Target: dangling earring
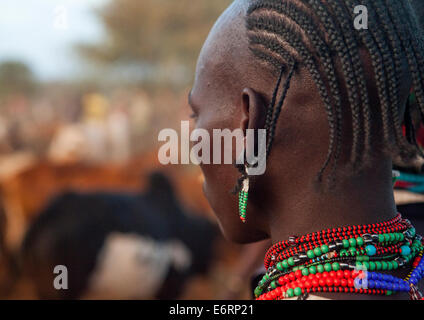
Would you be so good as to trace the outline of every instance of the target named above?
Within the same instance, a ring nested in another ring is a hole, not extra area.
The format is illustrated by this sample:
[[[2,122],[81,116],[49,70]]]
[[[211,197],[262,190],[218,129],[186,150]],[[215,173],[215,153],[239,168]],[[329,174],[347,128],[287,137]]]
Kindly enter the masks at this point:
[[[392,170],[392,180],[393,186],[395,185],[397,180],[400,176],[400,172],[396,170]]]
[[[245,170],[246,174],[245,174],[242,186],[242,189],[239,193],[239,215],[242,222],[245,223],[246,221],[246,212],[248,199],[249,185],[250,182],[249,179],[246,166],[245,165]]]

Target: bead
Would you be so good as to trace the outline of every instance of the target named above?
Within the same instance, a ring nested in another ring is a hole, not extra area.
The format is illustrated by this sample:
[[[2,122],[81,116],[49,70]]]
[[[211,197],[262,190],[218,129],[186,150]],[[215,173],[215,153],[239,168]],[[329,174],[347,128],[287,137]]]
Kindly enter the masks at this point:
[[[403,245],[405,246],[403,246],[400,248],[402,256],[408,256],[411,252],[411,250],[409,246]]]
[[[376,253],[376,247],[372,245],[367,245],[365,248],[366,254],[369,256],[374,256]]]
[[[279,271],[283,271],[284,269],[284,268],[281,262],[277,263],[277,268]]]
[[[288,289],[286,293],[288,297],[293,297],[294,295],[294,289],[290,289],[292,288]]]
[[[329,252],[329,247],[326,245],[322,245],[321,248],[322,253],[325,254]]]
[[[349,249],[349,241],[345,239],[342,240],[343,246],[343,247],[347,249],[348,247]]]
[[[362,237],[357,237],[356,240],[357,246],[362,246],[364,243],[364,239],[363,241]]]
[[[341,270],[340,269],[340,264],[336,262],[335,261],[332,265],[332,269],[335,271]]]
[[[297,286],[294,290],[294,294],[297,296],[303,295],[302,294],[302,289],[298,287]]]
[[[324,266],[325,271],[330,272],[332,269],[332,265],[330,263],[326,263]]]
[[[262,293],[262,291],[260,287],[256,287],[254,293],[256,297],[259,297]]]
[[[399,216],[387,222],[354,227],[333,228],[280,242],[276,244],[267,252],[265,263],[268,273],[260,282],[254,292],[259,300],[268,300],[296,296],[308,292],[346,292],[368,294],[384,294],[388,291],[395,292],[407,292],[411,290],[409,285],[418,283],[424,276],[424,262],[420,258],[424,245],[420,236],[415,236],[415,232],[408,221]],[[412,263],[413,270],[405,280],[383,273],[378,270],[387,271],[408,266]],[[364,287],[357,290],[353,286],[356,278],[356,284]],[[245,219],[245,207],[240,213]],[[246,202],[244,193],[240,204]]]
[[[320,248],[318,247],[314,249],[314,253],[316,257],[321,256],[322,253]]]

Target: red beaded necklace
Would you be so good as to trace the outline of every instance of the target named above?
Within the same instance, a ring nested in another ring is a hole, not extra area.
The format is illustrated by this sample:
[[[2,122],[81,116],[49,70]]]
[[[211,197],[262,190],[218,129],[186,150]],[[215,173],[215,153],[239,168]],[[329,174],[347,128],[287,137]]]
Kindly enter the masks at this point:
[[[345,227],[333,228],[311,233],[300,237],[293,236],[289,238],[289,240],[280,241],[269,248],[265,256],[264,263],[266,269],[273,265],[275,260],[280,260],[299,253],[300,250],[310,250],[318,246],[329,243],[330,241],[339,240],[347,238],[357,237],[365,233],[387,233],[400,232],[406,230],[407,226],[402,220],[401,214],[397,214],[396,217],[388,221],[379,223]]]

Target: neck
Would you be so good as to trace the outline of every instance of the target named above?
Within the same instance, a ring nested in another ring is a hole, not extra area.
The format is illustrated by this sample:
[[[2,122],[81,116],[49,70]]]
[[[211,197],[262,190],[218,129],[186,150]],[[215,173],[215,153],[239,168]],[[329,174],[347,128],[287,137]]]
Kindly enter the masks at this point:
[[[380,222],[393,218],[396,214],[396,206],[394,201],[391,174],[391,161],[380,162],[378,167],[368,169],[353,177],[343,178],[336,180],[336,188],[331,191],[317,191],[315,186],[311,183],[301,183],[301,174],[288,186],[278,188],[280,196],[275,197],[274,207],[269,210],[275,214],[270,215],[269,232],[273,243],[284,240],[293,235],[301,235],[329,228]]]

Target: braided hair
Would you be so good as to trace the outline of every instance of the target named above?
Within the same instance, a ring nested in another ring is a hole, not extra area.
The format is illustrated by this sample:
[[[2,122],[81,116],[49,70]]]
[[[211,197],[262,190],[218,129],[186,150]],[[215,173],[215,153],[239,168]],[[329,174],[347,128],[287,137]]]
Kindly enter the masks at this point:
[[[424,28],[424,1],[420,0],[410,0],[413,7],[415,13],[415,17],[423,30]]]
[[[326,111],[329,129],[329,144],[326,159],[317,175],[317,180],[321,182],[324,173],[331,165],[332,169],[328,177],[328,182],[333,181],[341,155],[341,146],[347,142],[343,140],[342,118],[347,114],[351,116],[352,129],[351,150],[349,163],[354,172],[362,170],[377,148],[394,159],[400,159],[404,164],[414,165],[421,155],[415,139],[415,133],[411,125],[411,107],[404,107],[401,75],[409,74],[420,112],[424,115],[424,48],[419,23],[411,3],[418,0],[253,0],[249,6],[246,17],[246,26],[250,50],[257,59],[268,65],[274,74],[279,75],[266,115],[267,142],[267,157],[271,151],[277,122],[293,76],[299,67],[306,67],[314,80]],[[370,101],[370,93],[367,86],[371,80],[366,77],[365,66],[360,54],[361,49],[367,50],[371,62],[379,104],[378,115]],[[366,5],[369,16],[368,29],[356,29],[354,23],[356,16],[354,8],[359,5]],[[344,84],[347,94],[347,105],[342,105],[341,85]],[[407,128],[406,137],[403,132],[403,124]],[[341,72],[336,69],[337,61],[340,65]]]

